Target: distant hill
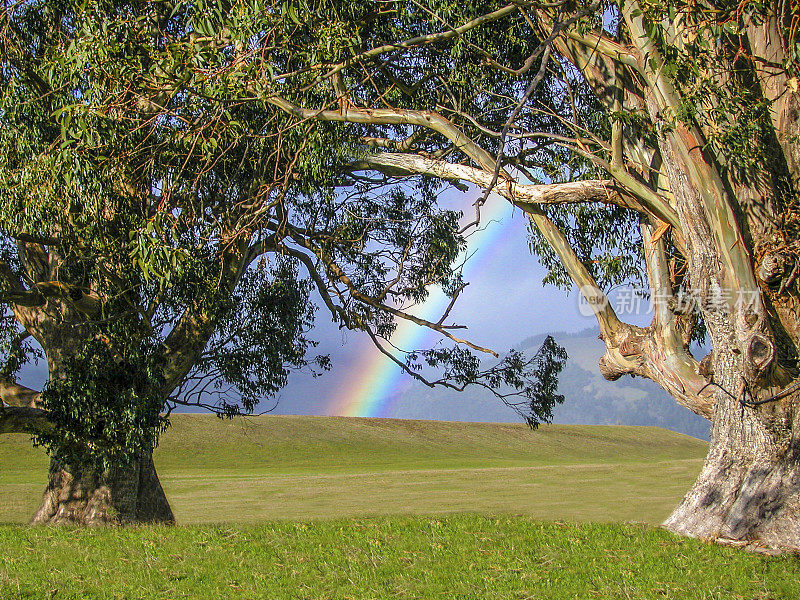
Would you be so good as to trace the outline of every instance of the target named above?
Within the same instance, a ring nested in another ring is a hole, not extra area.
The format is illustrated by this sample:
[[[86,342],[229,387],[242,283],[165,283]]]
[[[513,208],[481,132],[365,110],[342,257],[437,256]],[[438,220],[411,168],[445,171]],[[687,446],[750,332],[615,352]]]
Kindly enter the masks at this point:
[[[589,329],[578,333],[560,333],[552,334],[568,352],[569,360],[560,377],[560,393],[566,397],[565,403],[556,408],[553,422],[565,424],[628,425],[644,425],[661,427],[705,440],[709,439],[710,423],[680,406],[657,385],[647,379],[626,377],[614,382],[606,381],[599,372],[598,361],[604,351],[604,344],[597,338],[599,330]],[[396,398],[392,405],[391,416],[406,418],[429,418],[480,421],[513,421],[519,419],[516,414],[485,390],[476,388],[459,393],[441,388],[430,389],[421,384],[411,386]],[[545,338],[544,334],[525,339],[514,347],[520,350],[536,351]]]

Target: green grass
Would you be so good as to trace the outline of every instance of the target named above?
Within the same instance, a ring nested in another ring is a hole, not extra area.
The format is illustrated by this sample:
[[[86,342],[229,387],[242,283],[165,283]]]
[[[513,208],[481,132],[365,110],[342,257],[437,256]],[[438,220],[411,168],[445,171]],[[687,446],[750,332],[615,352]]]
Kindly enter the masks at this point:
[[[705,442],[653,427],[544,426],[535,432],[520,424],[492,424],[370,419],[271,416],[223,421],[208,415],[176,415],[155,456],[156,466],[180,524],[253,523],[277,519],[307,519],[406,514],[440,514],[471,512],[486,514],[518,514],[541,519],[662,522],[695,478],[707,448]],[[36,508],[46,477],[47,460],[42,452],[32,450],[26,436],[0,436],[0,522],[24,523]]]
[[[795,556],[765,557],[676,537],[651,525],[619,523],[625,521],[660,523],[695,478],[707,448],[703,442],[654,427],[546,426],[535,432],[519,425],[272,416],[230,421],[197,415],[177,415],[156,454],[157,467],[181,527],[139,527],[108,529],[32,528],[12,524],[0,525],[0,598],[112,599],[385,599],[394,598],[506,600],[588,598],[761,599],[800,598],[800,564]],[[36,507],[46,476],[47,459],[22,436],[0,436],[0,522],[24,522]]]
[[[81,530],[0,526],[0,598],[117,599],[382,599],[399,598],[500,600],[592,598],[611,599],[795,599],[800,597],[800,565],[796,557],[765,557],[676,537],[655,528],[631,525],[542,523],[523,518],[458,515],[440,518],[396,517],[292,523],[284,521],[252,526],[223,526]]]

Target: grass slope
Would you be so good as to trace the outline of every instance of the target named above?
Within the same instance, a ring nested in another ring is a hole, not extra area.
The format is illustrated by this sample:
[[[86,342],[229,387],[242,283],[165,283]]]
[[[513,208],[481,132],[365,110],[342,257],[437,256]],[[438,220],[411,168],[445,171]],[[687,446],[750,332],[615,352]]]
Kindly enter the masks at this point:
[[[641,521],[659,523],[693,482],[707,448],[705,442],[652,427],[545,426],[534,432],[523,425],[342,418],[269,416],[223,421],[209,415],[173,415],[173,426],[164,436],[156,454],[156,464],[179,523],[186,524],[230,522],[251,523],[277,519],[307,519],[398,514],[440,514],[470,512],[489,514],[519,514],[534,518],[585,521]],[[46,476],[46,459],[42,452],[32,450],[26,436],[0,436],[0,522],[25,522],[35,510]]]
[[[406,517],[322,521],[307,523],[273,522],[256,526],[104,529],[94,530],[0,527],[0,598],[117,599],[377,599],[398,598],[501,600],[544,599],[763,599],[795,599],[800,597],[800,566],[796,557],[765,557],[679,538],[660,530],[631,525],[540,523],[521,518],[463,515],[440,518]]]

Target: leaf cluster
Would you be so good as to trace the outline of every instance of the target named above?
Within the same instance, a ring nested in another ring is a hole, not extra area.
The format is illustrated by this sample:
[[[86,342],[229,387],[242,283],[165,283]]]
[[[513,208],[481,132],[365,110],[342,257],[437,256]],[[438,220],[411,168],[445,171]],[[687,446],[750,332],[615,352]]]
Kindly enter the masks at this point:
[[[558,344],[553,337],[548,335],[536,353],[530,358],[520,351],[512,349],[495,365],[485,369],[478,358],[468,350],[460,347],[444,348],[439,347],[423,351],[408,353],[406,361],[409,368],[418,371],[425,365],[442,371],[442,381],[451,387],[462,390],[468,386],[478,385],[489,390],[520,415],[530,427],[535,429],[539,424],[551,422],[554,407],[566,399],[558,393],[558,376],[565,366],[568,357],[565,349]]]

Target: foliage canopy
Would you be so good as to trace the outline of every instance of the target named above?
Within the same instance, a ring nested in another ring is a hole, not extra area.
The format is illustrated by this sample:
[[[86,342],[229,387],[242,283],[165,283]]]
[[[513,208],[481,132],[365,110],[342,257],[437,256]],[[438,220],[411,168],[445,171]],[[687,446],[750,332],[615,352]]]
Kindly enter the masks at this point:
[[[438,181],[427,177],[403,186],[388,186],[385,179],[354,174],[353,163],[368,153],[361,138],[375,130],[368,123],[354,130],[334,120],[320,123],[295,115],[275,103],[275,92],[295,104],[335,105],[339,81],[319,86],[319,72],[306,66],[344,60],[357,46],[436,30],[413,5],[402,6],[394,19],[373,2],[273,4],[257,0],[252,2],[33,1],[3,8],[0,83],[0,255],[3,268],[3,377],[10,387],[19,368],[42,347],[51,375],[46,388],[34,404],[55,426],[38,431],[36,439],[63,460],[109,466],[152,448],[165,421],[162,410],[189,403],[229,415],[250,410],[285,384],[290,369],[310,368],[318,373],[330,367],[326,356],[311,357],[312,288],[340,326],[369,331],[376,341],[391,336],[397,318],[409,318],[454,339],[451,326],[415,318],[406,309],[426,298],[431,286],[439,286],[455,298],[463,287],[456,260],[465,245],[457,213],[437,207]],[[505,398],[526,397],[516,405],[534,425],[547,416],[555,398],[542,393],[534,377],[536,361],[513,355],[484,370],[469,350],[455,348],[413,354],[403,366],[421,378],[413,360],[418,356],[446,371],[436,383],[463,386],[480,382]],[[384,96],[413,105],[390,79],[428,70],[447,76],[450,89],[465,96],[477,73],[465,48],[446,55],[426,55],[361,89],[353,101],[372,104]],[[511,31],[486,31],[503,52],[519,52],[525,36],[521,22]],[[505,77],[491,76],[485,81],[500,93],[514,94]],[[459,8],[447,18],[478,17],[480,8]],[[427,98],[436,85],[430,76],[417,97]],[[399,136],[408,126],[390,123],[384,131]],[[556,352],[553,365],[564,365]]]

